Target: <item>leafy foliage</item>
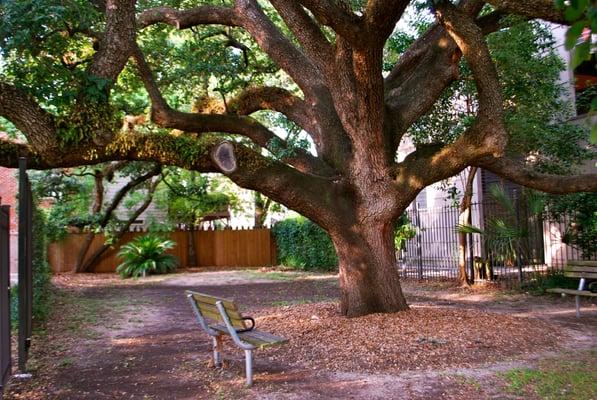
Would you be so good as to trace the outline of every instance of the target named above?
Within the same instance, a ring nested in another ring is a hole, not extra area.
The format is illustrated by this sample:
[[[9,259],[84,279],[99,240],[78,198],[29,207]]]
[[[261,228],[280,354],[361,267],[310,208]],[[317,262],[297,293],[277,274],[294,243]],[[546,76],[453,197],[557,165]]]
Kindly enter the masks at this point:
[[[416,228],[412,225],[406,213],[403,213],[399,219],[396,224],[396,227],[394,233],[394,243],[396,249],[404,249],[407,241],[415,237],[416,233]]]
[[[597,193],[578,193],[562,196],[553,196],[548,198],[547,202],[550,216],[558,221],[568,223],[563,239],[565,243],[581,250],[583,257],[588,259],[597,256]],[[569,221],[565,217],[571,217]]]
[[[327,233],[315,223],[303,217],[298,217],[284,220],[279,222],[272,228],[272,232],[275,238],[277,248],[278,262],[283,265],[304,270],[335,270],[338,265],[337,257],[331,240]]]
[[[158,236],[150,234],[136,238],[136,239],[122,246],[118,254],[123,260],[116,270],[123,278],[133,277],[135,278],[147,274],[162,274],[171,272],[175,270],[180,262],[172,255],[165,252],[175,247],[175,241],[163,239]]]
[[[47,239],[50,243],[62,239],[66,234],[69,226],[75,226],[81,228],[92,225],[95,221],[93,217],[89,214],[91,193],[93,186],[93,181],[88,177],[75,177],[64,174],[61,171],[54,170],[50,171],[30,172],[30,176],[32,187],[37,196],[52,199],[53,203],[52,207],[46,212],[47,224]]]
[[[526,248],[526,240],[529,236],[528,227],[526,223],[518,223],[517,208],[521,206],[514,201],[508,194],[502,186],[496,185],[490,186],[490,196],[504,211],[503,215],[488,218],[485,228],[483,229],[470,225],[463,224],[458,226],[458,231],[465,233],[474,233],[483,235],[486,247],[490,252],[493,259],[498,261],[502,261],[509,265],[514,265],[517,258],[528,259],[530,255]],[[531,191],[524,191],[523,198],[529,218],[534,219],[543,212],[545,204],[543,197]]]
[[[581,162],[595,156],[595,150],[579,144],[589,137],[585,128],[567,122],[572,115],[572,106],[566,99],[563,86],[559,81],[559,74],[566,67],[554,49],[554,40],[548,25],[537,21],[524,22],[513,18],[507,18],[502,22],[511,27],[488,35],[488,45],[502,84],[506,124],[510,136],[508,152],[532,156],[533,165],[540,171],[568,175]],[[462,78],[449,87],[438,100],[433,109],[412,127],[409,132],[415,144],[430,143],[448,143],[454,140],[474,121],[477,109],[476,89],[469,66],[463,60],[459,66]]]
[[[534,279],[527,283],[526,288],[535,294],[541,295],[547,293],[546,290],[552,288],[560,288],[577,289],[578,285],[578,279],[564,276],[564,272],[562,270],[552,269],[554,270],[549,270],[547,274],[538,274]]]
[[[237,200],[232,194],[217,190],[217,182],[206,175],[191,171],[187,171],[177,168],[170,168],[161,191],[156,197],[156,202],[160,208],[167,210],[169,221],[174,224],[184,224],[188,226],[194,226],[198,224],[204,216],[211,213],[228,209],[228,207],[236,204]]]
[[[51,234],[52,227],[46,224],[46,217],[43,211],[35,205],[38,202],[34,196],[34,207],[32,215],[32,231],[33,235],[32,244],[32,273],[33,280],[32,284],[33,288],[32,317],[35,324],[44,321],[48,316],[51,310],[51,293],[50,288],[51,270],[47,260],[47,255],[48,235]],[[18,286],[11,287],[11,317],[13,325],[18,325],[18,309],[19,305],[18,292]]]

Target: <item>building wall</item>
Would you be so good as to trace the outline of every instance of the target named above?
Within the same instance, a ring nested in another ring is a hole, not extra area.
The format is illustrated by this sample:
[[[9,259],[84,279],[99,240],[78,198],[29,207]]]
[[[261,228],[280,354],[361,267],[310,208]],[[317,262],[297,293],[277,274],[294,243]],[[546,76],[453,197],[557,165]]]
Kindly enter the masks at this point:
[[[18,270],[18,227],[17,204],[18,183],[17,174],[18,169],[13,169],[0,167],[0,204],[10,206],[10,258],[11,274],[16,274]]]

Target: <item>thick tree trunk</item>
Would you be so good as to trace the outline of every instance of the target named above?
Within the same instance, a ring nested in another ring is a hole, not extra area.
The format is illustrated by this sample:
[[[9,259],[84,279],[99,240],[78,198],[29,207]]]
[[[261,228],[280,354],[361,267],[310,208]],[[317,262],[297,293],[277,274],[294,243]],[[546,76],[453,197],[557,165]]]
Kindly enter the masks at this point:
[[[468,225],[472,224],[471,206],[473,194],[473,188],[474,178],[477,171],[477,167],[471,167],[466,182],[463,195],[459,208],[459,224],[464,225]],[[458,232],[458,253],[459,257],[458,274],[458,281],[463,286],[468,286],[474,279],[474,277],[467,278],[466,258],[467,246],[467,241],[466,234],[462,232]]]
[[[392,224],[390,222],[377,226],[369,226],[349,227],[331,234],[334,245],[338,255],[340,275],[341,299],[341,313],[346,316],[353,317],[376,313],[388,313],[407,310],[408,306],[401,290],[392,235]]]

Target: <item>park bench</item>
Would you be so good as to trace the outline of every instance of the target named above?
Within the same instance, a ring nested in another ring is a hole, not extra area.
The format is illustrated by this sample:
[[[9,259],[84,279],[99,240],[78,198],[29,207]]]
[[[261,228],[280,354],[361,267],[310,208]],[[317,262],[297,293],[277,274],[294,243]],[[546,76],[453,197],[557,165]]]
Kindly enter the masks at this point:
[[[253,361],[253,350],[260,349],[285,342],[287,339],[265,332],[255,330],[255,322],[253,318],[242,316],[234,300],[225,299],[191,291],[185,291],[200,325],[212,338],[213,348],[213,362],[215,367],[222,367],[222,335],[229,335],[237,346],[245,351],[246,377],[246,384],[251,387],[253,379],[252,365]]]
[[[564,277],[580,278],[579,286],[577,290],[571,289],[559,288],[547,289],[548,292],[555,293],[559,293],[563,296],[570,295],[575,295],[576,313],[578,319],[580,316],[580,296],[591,297],[597,297],[597,293],[585,289],[586,281],[588,279],[597,279],[597,261],[569,261],[564,270]]]

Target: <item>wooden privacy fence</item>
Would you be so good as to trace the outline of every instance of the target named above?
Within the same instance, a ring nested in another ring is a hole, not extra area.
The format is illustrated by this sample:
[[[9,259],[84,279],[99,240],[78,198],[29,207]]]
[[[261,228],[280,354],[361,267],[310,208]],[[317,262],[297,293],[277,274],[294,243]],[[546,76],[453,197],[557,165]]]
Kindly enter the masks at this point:
[[[176,247],[168,252],[179,258],[181,267],[249,267],[270,266],[276,262],[276,248],[270,229],[247,229],[241,230],[225,229],[218,230],[174,231],[162,235],[176,242]],[[48,259],[53,272],[66,272],[74,269],[79,250],[86,237],[85,233],[69,234],[61,241],[50,244],[48,250]],[[114,272],[120,261],[117,254],[121,246],[140,236],[146,235],[146,232],[127,232],[120,242],[106,252],[101,258],[92,272]],[[92,254],[105,242],[104,234],[96,234],[86,255]],[[190,238],[194,238],[196,254],[196,265],[189,265]]]

